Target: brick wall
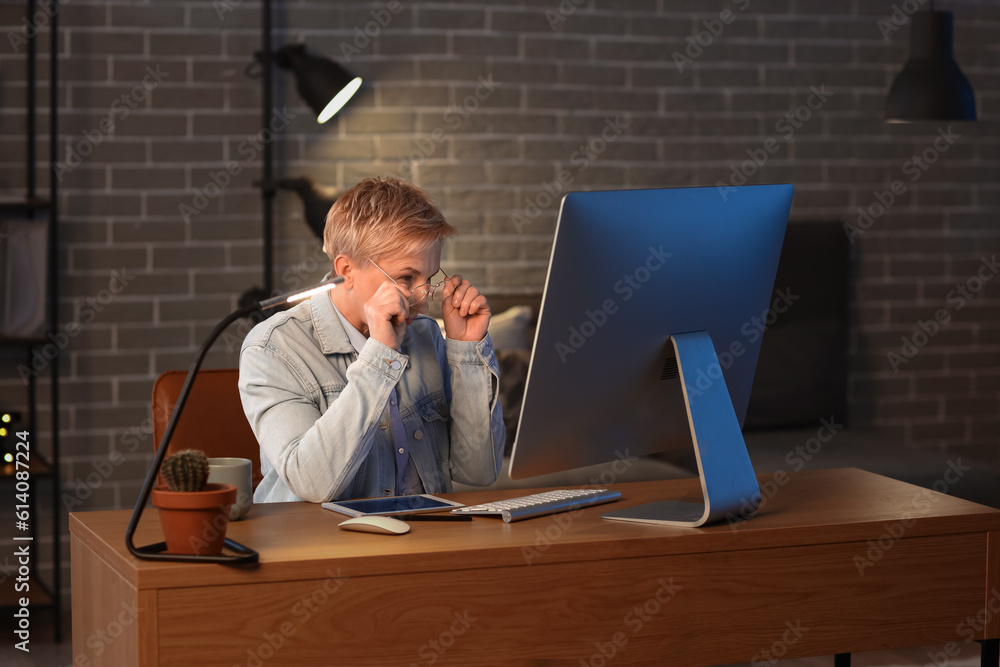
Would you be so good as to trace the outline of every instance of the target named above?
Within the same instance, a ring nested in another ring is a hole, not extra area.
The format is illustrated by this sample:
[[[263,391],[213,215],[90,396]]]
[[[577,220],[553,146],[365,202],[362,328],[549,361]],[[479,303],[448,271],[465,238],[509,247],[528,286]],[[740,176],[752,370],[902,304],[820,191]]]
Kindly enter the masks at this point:
[[[560,190],[705,185],[735,181],[734,168],[753,172],[746,182],[794,182],[793,219],[859,221],[858,206],[870,210],[872,221],[859,237],[850,380],[851,419],[855,425],[878,427],[916,447],[946,447],[987,460],[1000,461],[1000,304],[994,282],[976,283],[976,272],[1000,247],[1000,143],[997,120],[1000,109],[1000,7],[987,1],[954,3],[958,60],[976,88],[981,123],[951,126],[953,140],[937,139],[944,125],[885,125],[880,117],[887,88],[907,55],[907,28],[886,31],[878,22],[894,12],[889,0],[614,0],[543,2],[400,2],[349,2],[278,2],[276,44],[305,40],[312,50],[346,58],[367,83],[359,97],[333,122],[318,127],[281,72],[275,106],[289,120],[275,141],[278,173],[345,187],[368,175],[397,173],[427,188],[462,234],[443,260],[492,294],[537,292],[542,287]],[[134,502],[152,451],[148,402],[153,379],[163,370],[187,367],[198,344],[244,289],[261,282],[260,205],[251,181],[259,177],[259,83],[243,73],[259,43],[259,3],[246,0],[161,3],[69,0],[60,5],[62,59],[60,154],[66,156],[61,193],[61,318],[81,325],[63,352],[63,477],[67,493],[86,509],[125,508]],[[0,59],[0,189],[22,188],[24,71],[9,35],[25,29],[23,2],[2,2]],[[322,275],[325,265],[290,193],[277,197],[277,287],[308,283]],[[210,365],[234,366],[241,330],[235,330],[210,355]],[[0,399],[14,405],[23,400],[23,384],[12,374],[0,382]],[[950,321],[925,338],[918,332],[940,309]],[[114,471],[95,485],[82,481],[113,459]],[[884,214],[878,208],[896,179],[902,188]],[[910,360],[900,337],[926,342]],[[239,172],[217,188],[229,160]],[[927,169],[911,162],[926,151]],[[4,352],[7,368],[21,362]]]

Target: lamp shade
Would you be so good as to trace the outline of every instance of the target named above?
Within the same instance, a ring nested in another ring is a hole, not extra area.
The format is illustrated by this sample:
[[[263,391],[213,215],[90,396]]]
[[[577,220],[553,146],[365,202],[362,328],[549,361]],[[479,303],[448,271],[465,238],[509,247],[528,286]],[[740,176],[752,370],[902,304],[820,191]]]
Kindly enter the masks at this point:
[[[976,121],[976,110],[974,93],[971,85],[953,58],[953,16],[951,12],[935,11],[920,11],[911,16],[910,58],[892,84],[885,106],[885,121],[890,122],[906,122],[930,120]]]
[[[335,188],[316,184],[307,176],[280,180],[277,184],[279,188],[293,191],[297,193],[303,202],[305,221],[319,240],[323,241],[327,215],[339,196],[339,194]]]
[[[307,53],[305,44],[285,45],[274,54],[274,62],[280,67],[292,70],[295,77],[299,95],[317,115],[318,122],[323,123],[333,117],[351,98],[361,86],[362,80],[337,63],[325,58]]]

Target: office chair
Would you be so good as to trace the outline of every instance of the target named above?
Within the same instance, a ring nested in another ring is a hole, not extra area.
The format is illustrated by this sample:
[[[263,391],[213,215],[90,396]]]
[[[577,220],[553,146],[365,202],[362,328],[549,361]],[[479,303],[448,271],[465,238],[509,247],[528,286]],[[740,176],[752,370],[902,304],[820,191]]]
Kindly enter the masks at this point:
[[[254,490],[262,479],[259,444],[245,416],[238,389],[238,369],[200,370],[168,447],[168,453],[186,449],[200,449],[208,457],[242,457],[252,461]],[[158,447],[181,389],[187,376],[187,370],[165,371],[155,382],[152,394],[154,448]]]

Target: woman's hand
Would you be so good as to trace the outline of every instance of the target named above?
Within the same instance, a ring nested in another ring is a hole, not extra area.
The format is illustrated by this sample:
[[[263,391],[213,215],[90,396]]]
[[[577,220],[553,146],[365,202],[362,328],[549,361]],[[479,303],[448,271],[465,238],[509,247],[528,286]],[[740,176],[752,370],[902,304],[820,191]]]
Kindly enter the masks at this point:
[[[398,284],[387,280],[381,284],[376,292],[364,305],[364,312],[369,331],[368,336],[399,352],[409,322],[409,309],[408,300],[410,296],[410,292]]]
[[[442,316],[444,320],[447,337],[454,340],[467,341],[479,341],[485,337],[491,314],[490,308],[486,299],[469,281],[456,274],[448,278],[442,289]]]

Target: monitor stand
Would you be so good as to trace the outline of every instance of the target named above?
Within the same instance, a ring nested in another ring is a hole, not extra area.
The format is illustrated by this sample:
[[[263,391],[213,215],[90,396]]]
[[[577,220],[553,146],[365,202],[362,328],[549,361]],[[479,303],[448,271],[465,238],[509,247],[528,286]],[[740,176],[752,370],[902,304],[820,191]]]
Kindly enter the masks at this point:
[[[727,519],[734,520],[750,518],[760,504],[760,491],[733,406],[710,335],[704,331],[670,335],[674,348],[697,461],[704,502],[661,501],[623,509],[601,515],[606,519],[687,527],[697,527]],[[685,375],[690,378],[704,377],[712,380],[707,388],[685,382]]]

